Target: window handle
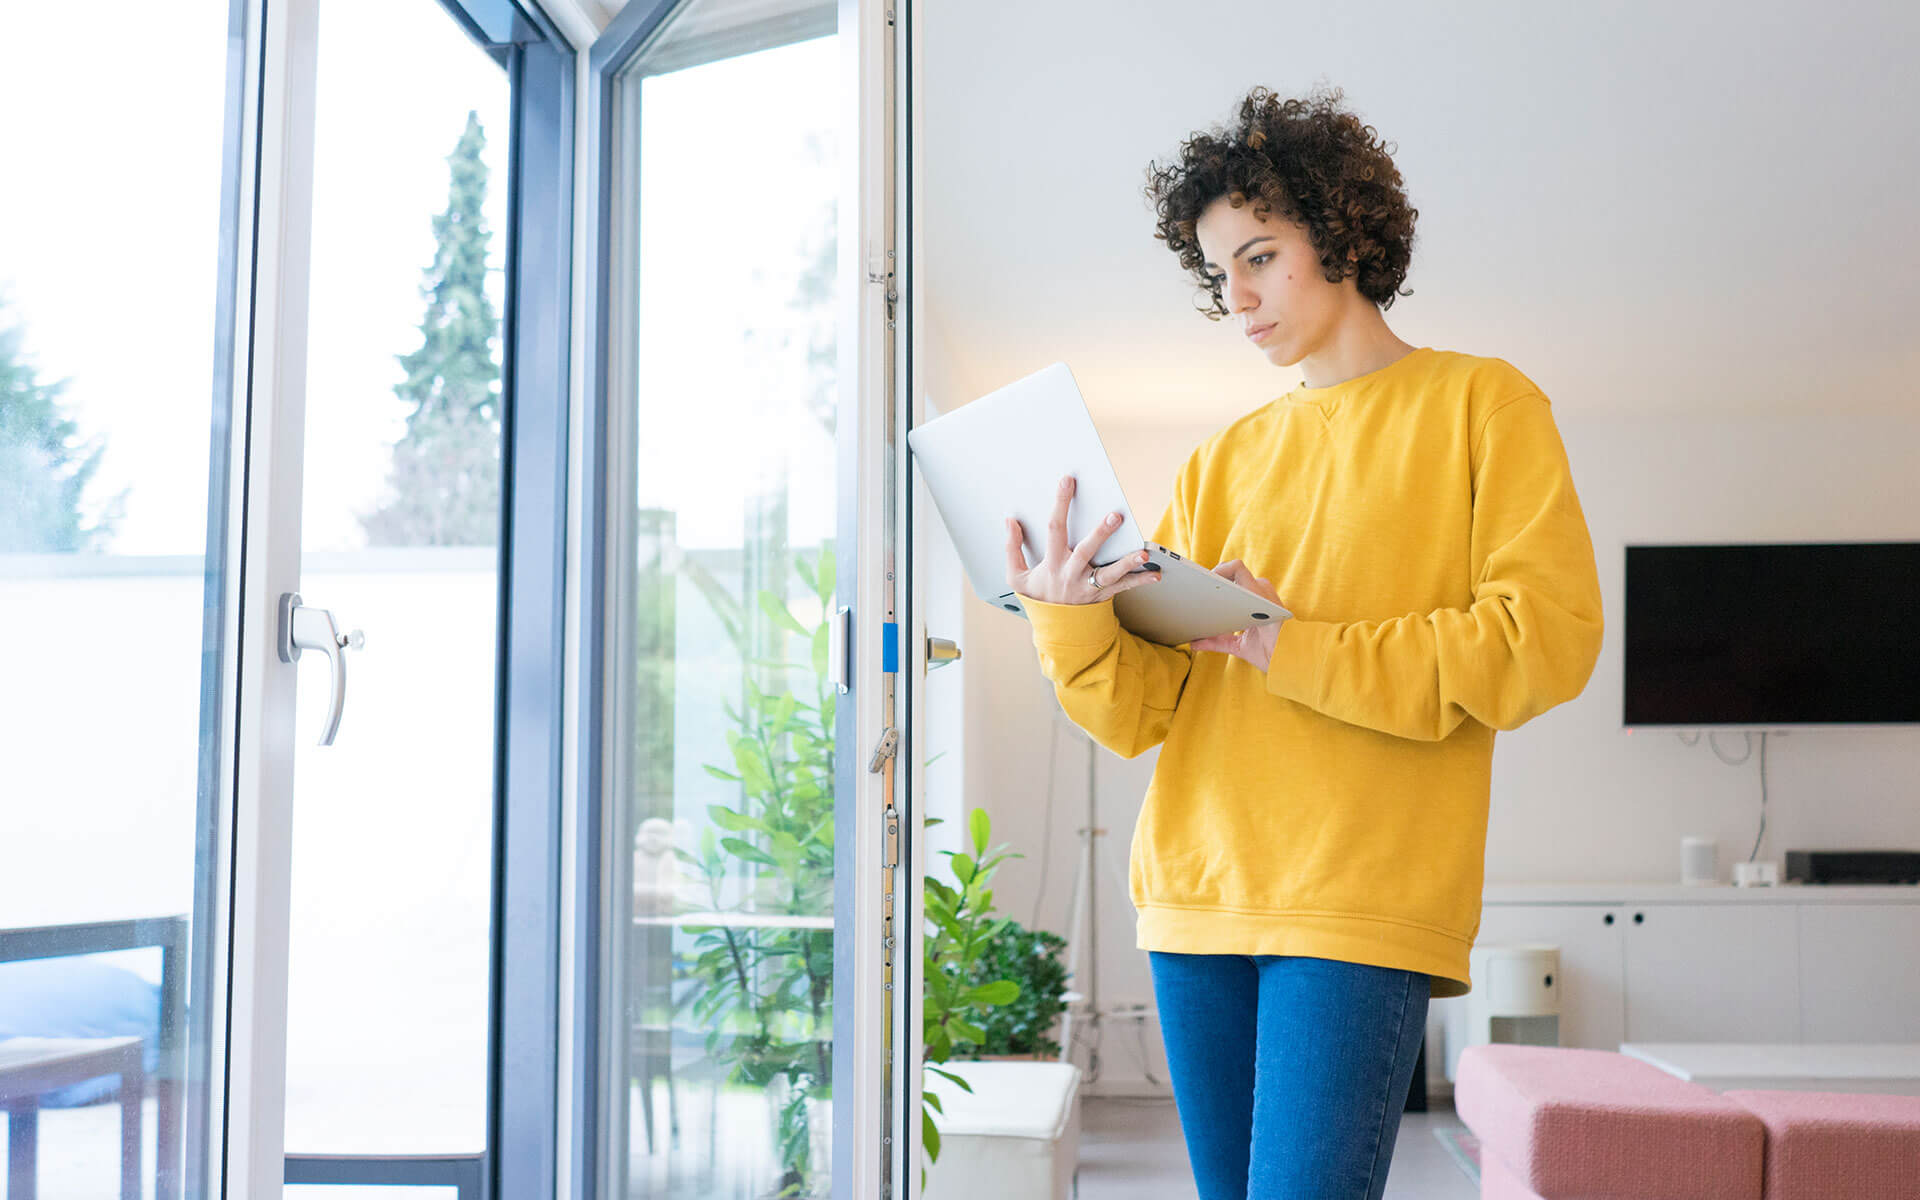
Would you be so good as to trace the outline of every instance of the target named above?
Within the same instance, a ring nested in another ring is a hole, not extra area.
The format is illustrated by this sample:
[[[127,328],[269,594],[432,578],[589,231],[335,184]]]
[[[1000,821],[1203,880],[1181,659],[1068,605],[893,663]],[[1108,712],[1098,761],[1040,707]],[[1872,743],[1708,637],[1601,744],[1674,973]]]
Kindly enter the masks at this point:
[[[829,617],[828,631],[827,672],[829,681],[841,695],[850,692],[850,671],[849,658],[851,638],[850,607],[838,606]]]
[[[363,631],[340,632],[333,616],[328,610],[304,606],[299,593],[283,593],[280,598],[278,651],[281,662],[296,663],[303,650],[318,650],[327,655],[331,666],[331,697],[326,722],[318,744],[324,746],[333,744],[342,716],[346,686],[345,649],[362,649],[365,642]]]

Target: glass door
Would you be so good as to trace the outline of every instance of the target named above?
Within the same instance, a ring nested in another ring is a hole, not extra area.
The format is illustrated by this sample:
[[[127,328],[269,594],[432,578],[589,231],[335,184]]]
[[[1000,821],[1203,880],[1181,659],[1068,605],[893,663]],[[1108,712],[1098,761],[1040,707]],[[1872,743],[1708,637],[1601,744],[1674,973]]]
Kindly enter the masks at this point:
[[[523,930],[557,927],[559,774],[563,565],[569,230],[572,52],[545,21],[503,1],[234,0],[231,4],[115,10],[112,38],[57,5],[6,7],[0,37],[18,51],[0,77],[0,105],[42,116],[0,127],[0,147],[35,185],[0,195],[0,607],[17,633],[0,692],[0,1094],[9,1195],[143,1198],[388,1196],[396,1184],[462,1200],[553,1191],[557,949]],[[515,881],[535,912],[502,919],[504,879]],[[504,1147],[539,1189],[500,1182]]]
[[[260,907],[278,933],[274,1002],[258,1006],[278,1021],[284,1091],[249,1111],[258,1142],[278,1149],[287,1195],[303,1200],[385,1196],[406,1185],[459,1199],[548,1193],[558,1185],[552,1162],[558,954],[513,932],[557,925],[558,868],[521,869],[553,858],[561,779],[540,764],[558,758],[565,669],[561,651],[567,380],[564,327],[570,268],[570,99],[574,53],[542,16],[504,0],[285,0],[269,5],[268,74],[277,62],[288,102],[280,133],[287,170],[276,415],[281,427],[270,515],[278,683],[297,673],[298,721],[261,791],[279,791],[276,840],[258,856],[276,885]],[[510,913],[509,886],[527,903]]]
[[[222,1166],[212,1133],[221,1125],[227,1006],[220,968],[228,956],[231,810],[242,620],[238,492],[245,473],[245,347],[252,318],[237,283],[253,221],[241,131],[246,15],[218,4],[119,7],[104,38],[99,13],[59,4],[0,7],[0,43],[9,48],[0,78],[0,150],[10,181],[0,192],[0,614],[10,632],[0,685],[0,1108],[8,1194],[72,1198],[218,1195]]]
[[[594,949],[583,983],[596,1005],[588,1195],[610,1197],[817,1197],[891,1194],[904,1153],[894,1047],[906,992],[888,976],[919,942],[891,925],[894,879],[904,877],[891,805],[904,754],[893,697],[902,575],[888,561],[890,345],[895,335],[886,212],[865,187],[893,163],[885,133],[864,118],[886,112],[881,52],[895,32],[881,4],[632,0],[592,48],[591,172],[602,201],[587,259],[603,274],[591,292],[591,372],[600,406],[589,437],[589,495],[602,495],[599,677],[588,721],[601,737],[586,750]]]
[[[489,968],[500,629],[509,85],[507,71],[435,0],[320,0],[315,6],[311,260],[307,291],[299,594],[363,639],[347,649],[348,698],[331,745],[319,747],[334,682],[325,656],[301,657],[294,763],[287,1050],[286,1153],[313,1179],[315,1159],[479,1156],[487,1145]]]

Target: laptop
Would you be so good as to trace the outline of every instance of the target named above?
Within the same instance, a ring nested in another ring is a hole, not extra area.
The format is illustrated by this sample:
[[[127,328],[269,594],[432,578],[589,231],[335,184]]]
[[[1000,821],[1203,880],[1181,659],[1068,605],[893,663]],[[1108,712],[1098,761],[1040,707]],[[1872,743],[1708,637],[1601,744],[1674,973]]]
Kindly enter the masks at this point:
[[[1144,639],[1169,646],[1284,619],[1292,614],[1256,591],[1237,584],[1147,538],[1124,495],[1069,367],[1059,361],[908,432],[909,450],[960,555],[970,586],[984,601],[1025,618],[1024,599],[1007,584],[1006,517],[1020,520],[1029,564],[1041,563],[1061,478],[1074,475],[1077,487],[1068,507],[1067,542],[1072,548],[1111,512],[1121,513],[1121,522],[1093,554],[1092,564],[1102,566],[1144,549],[1150,557],[1140,570],[1158,569],[1162,581],[1120,592],[1112,601],[1120,625]]]

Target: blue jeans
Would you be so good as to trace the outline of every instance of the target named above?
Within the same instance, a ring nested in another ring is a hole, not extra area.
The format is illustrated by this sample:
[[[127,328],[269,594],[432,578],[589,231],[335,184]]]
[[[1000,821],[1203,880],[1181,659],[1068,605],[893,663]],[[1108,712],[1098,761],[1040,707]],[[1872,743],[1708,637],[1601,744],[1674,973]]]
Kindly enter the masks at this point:
[[[1390,1161],[1423,1033],[1431,990],[1427,974],[1306,956],[1181,954],[1152,951],[1149,958],[1177,1108],[1201,1200],[1379,1200],[1385,1188]]]

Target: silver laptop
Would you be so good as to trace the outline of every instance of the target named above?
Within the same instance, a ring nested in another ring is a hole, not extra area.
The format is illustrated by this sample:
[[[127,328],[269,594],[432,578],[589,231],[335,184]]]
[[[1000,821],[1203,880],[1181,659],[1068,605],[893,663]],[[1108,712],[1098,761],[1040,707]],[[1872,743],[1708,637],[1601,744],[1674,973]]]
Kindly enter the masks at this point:
[[[1069,367],[1060,361],[909,431],[909,450],[961,557],[970,585],[979,596],[997,607],[1026,616],[1021,597],[1008,586],[1005,519],[1020,520],[1029,564],[1040,563],[1061,478],[1074,475],[1077,487],[1068,509],[1067,545],[1075,546],[1111,512],[1121,513],[1122,521],[1093,555],[1093,565],[1106,565],[1145,548],[1150,558],[1139,570],[1159,569],[1162,581],[1126,590],[1113,598],[1116,616],[1123,627],[1147,640],[1171,646],[1282,619],[1292,615],[1270,600],[1146,538],[1123,493]]]

